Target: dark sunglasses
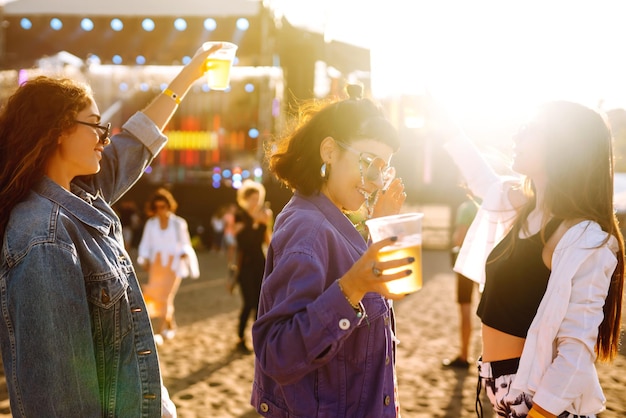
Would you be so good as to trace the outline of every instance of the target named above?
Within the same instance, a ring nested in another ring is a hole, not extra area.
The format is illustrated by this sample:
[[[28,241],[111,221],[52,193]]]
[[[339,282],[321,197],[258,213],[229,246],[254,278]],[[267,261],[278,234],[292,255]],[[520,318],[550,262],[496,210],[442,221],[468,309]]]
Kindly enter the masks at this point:
[[[96,123],[92,123],[76,120],[74,122],[84,125],[89,126],[96,129],[103,131],[99,136],[99,141],[103,144],[107,145],[110,141],[111,127],[111,123],[107,123],[106,125],[100,125]]]

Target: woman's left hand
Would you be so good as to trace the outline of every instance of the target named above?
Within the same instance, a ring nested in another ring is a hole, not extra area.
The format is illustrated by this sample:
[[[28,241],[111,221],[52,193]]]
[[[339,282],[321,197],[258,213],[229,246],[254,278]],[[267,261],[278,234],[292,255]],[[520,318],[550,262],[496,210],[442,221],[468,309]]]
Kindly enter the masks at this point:
[[[390,185],[386,190],[382,190],[378,192],[379,195],[373,211],[373,217],[378,217],[383,216],[394,215],[399,213],[406,199],[406,194],[404,191],[404,184],[400,178],[397,178],[392,181]]]
[[[202,45],[195,53],[191,60],[186,66],[188,68],[195,71],[195,80],[203,76],[207,70],[207,60],[209,56],[214,52],[222,48],[222,43],[218,43],[212,45],[207,49]]]

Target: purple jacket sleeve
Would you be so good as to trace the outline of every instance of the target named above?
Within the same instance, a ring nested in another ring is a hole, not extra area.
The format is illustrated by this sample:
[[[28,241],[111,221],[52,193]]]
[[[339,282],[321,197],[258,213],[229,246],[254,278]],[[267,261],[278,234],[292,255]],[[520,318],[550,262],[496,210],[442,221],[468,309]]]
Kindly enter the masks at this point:
[[[290,384],[323,365],[335,356],[342,343],[362,322],[362,318],[358,318],[336,283],[330,279],[331,285],[327,287],[329,273],[326,264],[312,253],[292,252],[282,256],[279,262],[265,278],[259,316],[253,327],[253,341],[258,363],[262,370],[280,384]],[[272,307],[266,313],[264,307]]]

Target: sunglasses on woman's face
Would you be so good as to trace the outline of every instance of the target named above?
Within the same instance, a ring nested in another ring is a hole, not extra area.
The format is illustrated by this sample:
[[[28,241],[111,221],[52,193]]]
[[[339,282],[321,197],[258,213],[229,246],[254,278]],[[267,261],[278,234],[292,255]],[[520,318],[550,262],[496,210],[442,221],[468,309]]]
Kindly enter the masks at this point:
[[[361,174],[366,181],[376,182],[380,179],[384,185],[388,184],[395,176],[396,171],[394,167],[389,165],[381,158],[358,150],[340,141],[335,141],[339,146],[348,151],[359,156],[359,159]]]
[[[96,123],[92,123],[76,120],[74,122],[94,128],[102,132],[99,135],[99,142],[105,145],[109,143],[110,141],[111,127],[111,123],[107,123],[106,125],[100,125]]]

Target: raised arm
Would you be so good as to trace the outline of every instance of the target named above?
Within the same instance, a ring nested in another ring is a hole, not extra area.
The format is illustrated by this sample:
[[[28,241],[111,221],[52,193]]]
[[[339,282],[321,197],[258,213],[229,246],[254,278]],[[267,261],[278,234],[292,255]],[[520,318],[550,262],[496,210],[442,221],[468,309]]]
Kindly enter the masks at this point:
[[[481,153],[477,147],[463,132],[459,131],[458,135],[451,139],[445,142],[444,147],[459,169],[469,188],[474,195],[479,197],[484,198],[491,186],[500,181],[499,177]]]
[[[217,44],[206,50],[201,46],[188,64],[184,66],[175,78],[171,81],[166,90],[155,98],[142,112],[151,119],[160,130],[163,130],[177,109],[178,105],[185,96],[194,82],[203,75],[206,69],[206,58],[213,52],[221,48],[221,44]]]

